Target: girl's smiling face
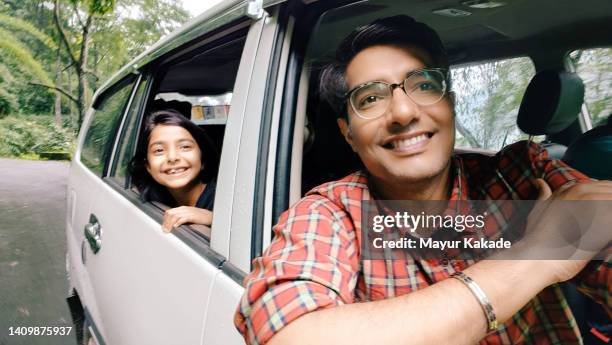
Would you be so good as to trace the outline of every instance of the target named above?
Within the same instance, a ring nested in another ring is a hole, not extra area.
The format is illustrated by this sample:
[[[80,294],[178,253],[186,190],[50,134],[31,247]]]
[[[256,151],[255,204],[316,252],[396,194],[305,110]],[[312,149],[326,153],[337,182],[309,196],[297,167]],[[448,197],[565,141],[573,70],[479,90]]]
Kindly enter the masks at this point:
[[[202,169],[201,151],[194,137],[185,129],[179,126],[167,125],[157,125],[151,132],[149,139],[147,150],[147,159],[146,168],[149,173],[156,182],[172,191],[178,191],[192,188],[201,182],[199,176]]]

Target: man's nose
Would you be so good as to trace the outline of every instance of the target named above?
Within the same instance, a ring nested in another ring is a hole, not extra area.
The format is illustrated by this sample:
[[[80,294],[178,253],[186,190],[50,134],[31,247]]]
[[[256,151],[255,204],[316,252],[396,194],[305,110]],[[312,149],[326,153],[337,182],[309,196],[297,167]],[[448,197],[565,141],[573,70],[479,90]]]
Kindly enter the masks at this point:
[[[404,126],[410,124],[418,115],[419,110],[417,105],[406,93],[403,88],[397,87],[392,92],[391,105],[390,103],[386,116],[389,125],[399,125]]]

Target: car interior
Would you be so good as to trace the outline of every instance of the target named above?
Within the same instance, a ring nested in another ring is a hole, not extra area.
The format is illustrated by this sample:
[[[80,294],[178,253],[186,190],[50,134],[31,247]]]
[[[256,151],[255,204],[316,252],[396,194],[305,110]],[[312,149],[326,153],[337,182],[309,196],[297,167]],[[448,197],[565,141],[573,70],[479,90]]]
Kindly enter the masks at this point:
[[[612,2],[604,0],[570,1],[543,0],[539,1],[515,0],[423,1],[375,0],[351,4],[326,12],[319,20],[312,32],[305,59],[309,75],[306,107],[297,111],[305,111],[304,140],[301,169],[301,180],[291,179],[292,189],[301,191],[290,196],[290,205],[310,189],[322,183],[340,178],[362,167],[361,162],[345,141],[337,127],[334,111],[327,103],[318,98],[317,89],[320,68],[333,56],[340,41],[354,28],[382,17],[405,14],[429,25],[438,32],[450,56],[451,66],[471,66],[485,62],[522,56],[530,59],[536,69],[519,95],[517,106],[510,115],[513,125],[522,132],[515,140],[526,139],[540,141],[554,159],[563,159],[592,178],[612,180],[612,160],[602,157],[612,157],[612,98],[609,82],[612,78],[612,45]],[[591,48],[605,48],[609,59],[603,72],[608,74],[603,114],[608,120],[595,129],[591,127],[585,95],[593,85],[585,82],[568,61],[569,52]],[[596,336],[597,331],[609,331],[610,319],[599,305],[585,298],[572,285],[566,284],[563,288],[578,320],[586,344],[601,344],[601,338]],[[470,152],[494,154],[496,150],[456,146],[455,153]]]
[[[229,111],[233,89],[247,32],[243,26],[236,31],[223,37],[221,43],[213,38],[194,46],[192,45],[175,55],[166,57],[157,68],[153,90],[150,95],[145,114],[162,109],[175,109],[204,129],[219,153],[221,152],[226,122]]]
[[[354,28],[379,18],[403,13],[429,25],[438,32],[449,54],[451,66],[468,66],[488,61],[524,56],[532,61],[537,73],[531,80],[514,114],[514,125],[521,129],[525,138],[543,141],[553,158],[562,158],[567,146],[586,129],[579,121],[579,114],[583,109],[584,85],[579,76],[567,71],[566,55],[573,50],[594,47],[609,47],[612,43],[612,29],[609,24],[612,14],[612,3],[604,0],[572,1],[479,0],[473,1],[411,1],[381,0],[377,1],[360,2],[329,11],[322,16],[313,32],[306,56],[311,71],[309,96],[306,114],[308,119],[304,151],[301,187],[302,193],[323,182],[339,178],[359,168],[361,163],[339,134],[332,108],[317,99],[318,69],[332,57],[340,41]],[[457,152],[484,152],[492,155],[495,151],[456,146]]]

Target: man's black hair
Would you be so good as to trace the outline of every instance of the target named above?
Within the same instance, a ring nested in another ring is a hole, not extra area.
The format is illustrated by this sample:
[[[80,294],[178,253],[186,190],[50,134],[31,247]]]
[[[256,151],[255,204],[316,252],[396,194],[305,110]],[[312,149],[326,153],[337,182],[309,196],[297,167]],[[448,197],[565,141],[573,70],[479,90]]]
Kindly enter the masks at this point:
[[[320,95],[331,105],[338,117],[347,117],[347,109],[344,95],[348,91],[344,75],[348,64],[359,52],[369,47],[379,45],[387,45],[417,47],[423,49],[431,55],[434,65],[429,67],[449,68],[447,54],[437,33],[427,25],[416,21],[411,17],[404,15],[398,15],[375,20],[369,24],[359,27],[350,33],[340,44],[336,52],[335,60],[324,67],[320,75],[319,88]]]
[[[141,200],[146,201],[155,201],[160,202],[172,207],[178,206],[174,199],[165,187],[156,182],[146,169],[148,145],[151,133],[156,126],[160,125],[175,126],[179,126],[185,129],[192,135],[200,149],[201,153],[201,157],[202,169],[199,177],[202,182],[208,183],[216,178],[219,164],[219,154],[217,149],[204,130],[183,115],[175,109],[166,109],[152,112],[146,119],[141,138],[139,141],[136,152],[129,165],[129,169],[133,183],[137,188],[140,193]]]

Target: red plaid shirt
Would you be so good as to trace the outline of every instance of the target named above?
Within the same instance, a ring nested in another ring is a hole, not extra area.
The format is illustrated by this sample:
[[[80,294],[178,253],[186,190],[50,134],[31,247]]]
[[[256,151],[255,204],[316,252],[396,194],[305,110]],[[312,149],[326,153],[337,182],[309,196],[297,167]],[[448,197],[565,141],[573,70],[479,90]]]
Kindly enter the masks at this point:
[[[448,278],[453,272],[463,270],[474,262],[455,260],[366,260],[360,256],[362,201],[372,200],[366,172],[357,172],[342,179],[316,187],[301,200],[281,215],[278,223],[273,229],[275,237],[263,255],[253,261],[253,270],[245,281],[246,288],[235,317],[235,324],[248,344],[264,344],[283,327],[305,313],[348,303],[379,300],[407,294]],[[450,200],[531,200],[537,198],[538,191],[534,181],[537,177],[545,179],[553,191],[563,185],[578,181],[588,181],[587,177],[558,160],[549,160],[546,152],[539,145],[523,141],[509,146],[493,157],[476,154],[453,155],[454,183]],[[545,289],[524,306],[519,312],[482,340],[480,344],[582,344],[580,333],[560,287],[553,285]],[[611,308],[612,262],[608,260],[604,262],[592,262],[577,279],[581,289]]]

